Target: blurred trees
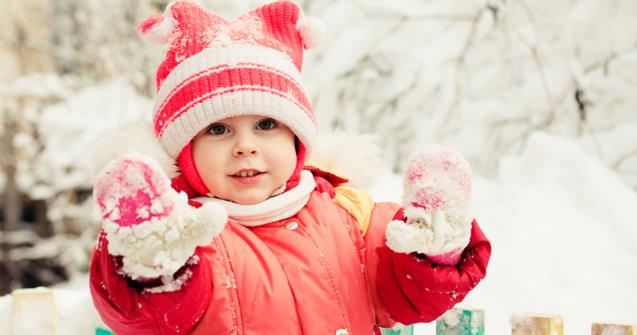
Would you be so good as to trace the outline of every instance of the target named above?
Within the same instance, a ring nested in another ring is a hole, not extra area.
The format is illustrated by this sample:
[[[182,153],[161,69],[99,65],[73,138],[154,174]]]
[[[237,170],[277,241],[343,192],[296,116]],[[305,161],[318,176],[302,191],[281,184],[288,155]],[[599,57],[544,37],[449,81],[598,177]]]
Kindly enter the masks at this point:
[[[112,1],[107,4],[100,1],[58,1],[28,0],[24,1],[2,0],[0,5],[7,10],[0,12],[0,61],[2,65],[0,92],[0,132],[2,160],[0,175],[1,202],[2,206],[0,230],[0,295],[22,286],[47,285],[67,279],[75,273],[86,270],[89,252],[96,234],[96,228],[90,214],[90,185],[84,165],[76,159],[67,159],[69,146],[58,143],[60,139],[74,141],[68,136],[58,136],[45,128],[53,123],[45,110],[53,106],[64,104],[75,91],[115,77],[123,77],[141,93],[148,95],[153,91],[153,78],[145,74],[150,72],[149,56],[152,48],[142,48],[136,33],[136,24],[144,16],[157,11],[162,4],[149,1]],[[62,151],[50,155],[52,147]],[[57,113],[64,117],[64,107]],[[84,128],[93,126],[85,123]],[[67,123],[74,124],[70,118]]]

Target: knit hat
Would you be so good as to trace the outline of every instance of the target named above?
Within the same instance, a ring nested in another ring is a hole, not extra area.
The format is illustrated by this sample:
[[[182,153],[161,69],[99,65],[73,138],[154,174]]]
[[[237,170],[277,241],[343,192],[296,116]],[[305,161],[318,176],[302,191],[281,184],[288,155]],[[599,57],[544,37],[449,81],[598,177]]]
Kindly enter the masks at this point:
[[[304,152],[299,159],[304,160],[306,151],[311,152],[314,144],[316,128],[315,116],[307,94],[301,84],[301,74],[303,51],[316,45],[321,32],[317,21],[304,17],[296,4],[288,1],[280,1],[262,6],[230,22],[192,1],[178,0],[168,5],[163,15],[153,15],[139,25],[140,32],[149,41],[168,45],[167,53],[156,74],[157,95],[155,104],[153,121],[155,134],[168,154],[177,160],[189,183],[200,193],[207,193],[198,175],[184,171],[194,167],[190,142],[198,132],[211,124],[224,118],[243,115],[261,115],[273,118],[289,127],[299,140]]]

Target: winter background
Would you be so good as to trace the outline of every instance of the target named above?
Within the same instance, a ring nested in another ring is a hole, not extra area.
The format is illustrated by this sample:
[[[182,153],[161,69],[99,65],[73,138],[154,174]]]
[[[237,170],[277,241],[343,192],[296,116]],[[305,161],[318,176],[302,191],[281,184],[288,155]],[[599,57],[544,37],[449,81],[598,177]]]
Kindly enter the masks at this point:
[[[494,247],[487,277],[459,306],[484,309],[487,334],[509,334],[509,317],[522,314],[556,314],[564,316],[566,334],[589,334],[591,322],[637,323],[637,93],[637,2],[633,0],[456,0],[299,0],[307,14],[321,18],[327,27],[323,45],[306,53],[303,76],[317,114],[321,132],[372,133],[382,148],[384,166],[370,191],[377,200],[401,201],[401,168],[410,153],[425,145],[439,142],[456,148],[465,154],[474,169],[474,213]],[[88,295],[86,271],[98,228],[91,196],[92,155],[103,146],[102,139],[135,120],[151,117],[154,71],[163,54],[161,47],[144,44],[135,33],[136,22],[163,9],[167,0],[88,0],[0,0],[0,80],[1,198],[0,271],[0,334],[11,333],[12,291],[24,287],[46,286],[54,288],[58,334],[90,334],[101,324]],[[264,2],[251,0],[201,0],[208,7],[230,19]],[[416,325],[416,334],[435,334],[434,325]]]

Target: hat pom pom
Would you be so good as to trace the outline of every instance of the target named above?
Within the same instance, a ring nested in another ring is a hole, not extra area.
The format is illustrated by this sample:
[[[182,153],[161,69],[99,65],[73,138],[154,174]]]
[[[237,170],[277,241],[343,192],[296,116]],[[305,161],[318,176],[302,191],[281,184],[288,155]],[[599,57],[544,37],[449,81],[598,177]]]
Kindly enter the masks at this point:
[[[313,17],[301,17],[297,22],[297,29],[300,35],[305,49],[311,49],[317,47],[322,41],[324,37],[325,33],[325,28],[323,23],[320,19]]]
[[[172,18],[168,18],[162,14],[156,14],[149,17],[141,23],[138,28],[140,33],[145,40],[151,43],[158,44],[167,44],[174,25]]]

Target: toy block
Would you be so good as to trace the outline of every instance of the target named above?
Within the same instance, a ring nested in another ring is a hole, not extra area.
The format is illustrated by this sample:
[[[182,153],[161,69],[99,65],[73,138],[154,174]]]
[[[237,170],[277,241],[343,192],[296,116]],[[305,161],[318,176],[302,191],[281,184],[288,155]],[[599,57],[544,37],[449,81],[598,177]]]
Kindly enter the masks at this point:
[[[563,320],[562,316],[556,316],[532,315],[530,316],[513,316],[510,321],[511,323],[512,335],[563,335]]]
[[[384,335],[412,335],[414,334],[414,330],[413,325],[405,325],[398,323],[393,327],[391,328],[381,328],[381,334]]]
[[[598,323],[592,323],[591,335],[637,335],[637,325],[614,324]]]
[[[484,311],[478,309],[474,310],[466,309],[452,309],[448,311],[436,321],[436,335],[484,335],[485,328],[484,325]]]
[[[101,327],[97,327],[96,330],[95,335],[115,335],[114,333],[107,329]]]
[[[44,288],[35,288],[33,289],[20,289],[12,291],[11,330],[11,334],[17,335],[38,334],[56,334],[56,313],[53,293],[50,289]]]

